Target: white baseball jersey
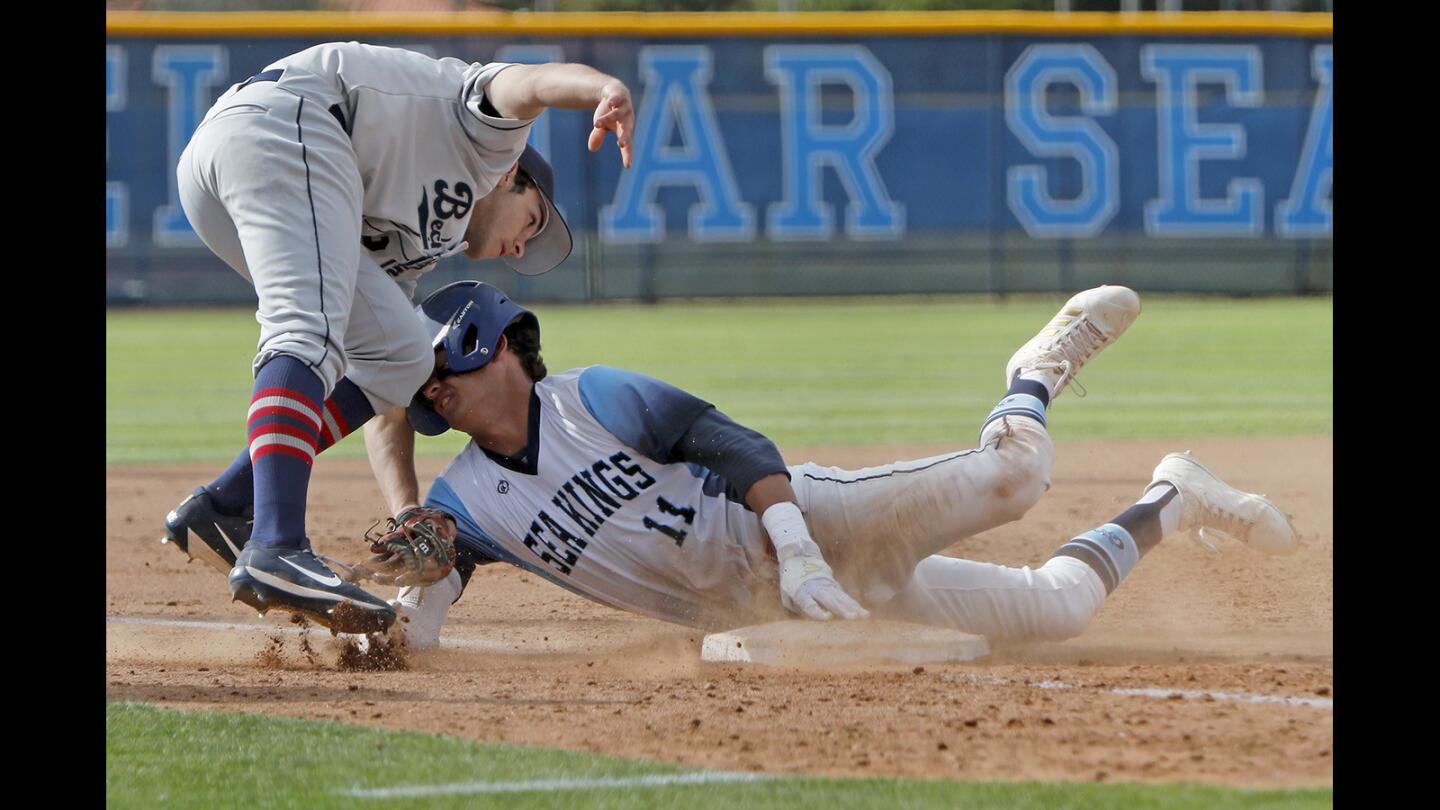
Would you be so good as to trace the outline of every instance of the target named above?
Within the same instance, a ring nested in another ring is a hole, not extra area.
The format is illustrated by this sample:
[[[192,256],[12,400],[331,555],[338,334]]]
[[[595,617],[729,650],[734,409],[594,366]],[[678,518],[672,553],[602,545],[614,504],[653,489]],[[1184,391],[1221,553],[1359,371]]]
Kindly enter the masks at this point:
[[[425,504],[455,516],[461,544],[484,560],[508,562],[600,603],[685,625],[713,625],[774,618],[778,586],[763,527],[722,478],[697,465],[667,459],[679,437],[710,405],[665,383],[631,372],[597,366],[548,377],[535,385],[531,401],[529,441],[522,458],[503,458],[469,443],[433,484]],[[1037,399],[1030,418],[1010,416],[989,421],[978,448],[858,470],[803,464],[788,467],[800,507],[839,580],[878,617],[943,626],[984,635],[993,643],[1066,639],[1081,632],[1105,598],[1106,586],[1091,567],[1072,556],[1055,556],[1038,569],[1008,567],[937,555],[952,543],[1016,518],[1047,489],[1054,452]]]
[[[469,64],[454,58],[435,59],[413,51],[350,42],[321,44],[282,59],[266,68],[285,70],[276,85],[319,104],[337,117],[350,136],[364,187],[362,241],[380,267],[396,280],[411,281],[430,269],[444,250],[462,239],[475,200],[488,194],[523,153],[532,121],[496,117],[481,111],[485,86],[510,63]]]
[[[516,565],[599,602],[673,622],[695,625],[750,604],[756,591],[773,601],[775,585],[762,579],[767,543],[759,518],[727,492],[725,481],[696,464],[662,462],[676,439],[709,404],[671,386],[636,373],[597,366],[551,375],[536,383],[532,397],[528,459],[504,458],[469,443],[432,485],[426,504],[456,516],[462,542],[487,558]]]

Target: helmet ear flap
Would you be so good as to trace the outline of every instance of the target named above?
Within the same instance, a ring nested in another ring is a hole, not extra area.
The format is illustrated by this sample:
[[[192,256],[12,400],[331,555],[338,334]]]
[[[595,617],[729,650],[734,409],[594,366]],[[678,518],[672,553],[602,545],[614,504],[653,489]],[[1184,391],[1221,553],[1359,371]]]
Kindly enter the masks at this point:
[[[433,436],[442,435],[450,429],[448,422],[436,412],[422,393],[417,393],[406,409],[407,420],[413,430],[422,435]]]

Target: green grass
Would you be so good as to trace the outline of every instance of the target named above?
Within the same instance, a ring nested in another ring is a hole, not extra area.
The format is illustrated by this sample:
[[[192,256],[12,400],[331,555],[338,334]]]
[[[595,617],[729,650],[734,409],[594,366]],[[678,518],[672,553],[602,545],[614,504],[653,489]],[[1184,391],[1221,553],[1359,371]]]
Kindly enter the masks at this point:
[[[106,709],[106,797],[109,808],[181,806],[348,808],[395,805],[397,799],[357,798],[346,791],[430,785],[600,779],[696,772],[671,765],[533,748],[476,743],[431,735],[377,731],[334,723],[233,714],[178,712],[135,703],[114,703]],[[867,779],[848,780],[794,777],[737,784],[598,788],[482,794],[476,793],[399,799],[406,807],[605,808],[750,808],[993,807],[1044,810],[1099,808],[1320,808],[1333,806],[1333,790],[1251,791],[1183,785],[992,783]]]
[[[1002,393],[1003,368],[1011,353],[1054,314],[1059,296],[1034,296],[999,302],[977,297],[679,302],[656,305],[539,306],[546,357],[551,370],[600,363],[651,373],[713,402],[730,416],[770,436],[783,447],[972,443],[981,420]],[[1144,313],[1126,336],[1080,375],[1089,397],[1067,393],[1051,409],[1051,430],[1058,440],[1232,436],[1329,435],[1332,431],[1332,299],[1245,299],[1145,296]],[[110,312],[107,317],[107,462],[228,461],[244,444],[243,415],[250,389],[250,363],[258,333],[252,313],[242,310]],[[422,455],[449,456],[464,441],[455,434],[419,442]],[[329,452],[342,457],[363,457],[363,442],[356,436]]]

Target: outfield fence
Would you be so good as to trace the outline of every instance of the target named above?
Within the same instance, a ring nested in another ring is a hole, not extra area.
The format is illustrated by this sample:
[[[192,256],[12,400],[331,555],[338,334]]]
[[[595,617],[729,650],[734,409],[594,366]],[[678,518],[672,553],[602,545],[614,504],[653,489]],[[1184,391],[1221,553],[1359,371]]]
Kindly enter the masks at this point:
[[[520,278],[496,263],[449,258],[421,281],[421,292],[463,277],[499,283],[525,301],[562,301],[717,296],[1056,291],[1109,281],[1149,290],[1269,294],[1327,292],[1332,289],[1332,17],[1327,14],[1061,14],[1018,12],[743,14],[180,14],[111,12],[106,19],[106,176],[107,300],[117,304],[237,303],[253,301],[253,291],[200,244],[177,204],[175,160],[216,95],[280,57],[325,40],[356,39],[472,61],[581,61],[628,82],[637,100],[636,166],[624,172],[612,143],[597,156],[587,152],[588,112],[547,111],[532,128],[531,141],[557,169],[557,200],[576,236],[575,255],[545,277]]]

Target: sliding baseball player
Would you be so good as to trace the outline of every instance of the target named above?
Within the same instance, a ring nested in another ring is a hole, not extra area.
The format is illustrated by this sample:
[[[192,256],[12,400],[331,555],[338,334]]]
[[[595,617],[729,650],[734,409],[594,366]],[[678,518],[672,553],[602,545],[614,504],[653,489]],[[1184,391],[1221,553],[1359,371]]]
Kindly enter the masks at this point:
[[[1047,408],[1091,359],[1121,336],[1141,312],[1137,294],[1121,286],[1105,286],[1080,293],[1010,359],[1004,374],[1006,393],[981,423],[978,447],[861,470],[785,464],[773,443],[691,394],[644,375],[598,365],[550,375],[540,354],[539,319],[491,285],[463,281],[435,292],[417,310],[434,347],[434,371],[408,408],[409,421],[422,434],[457,430],[471,439],[431,486],[425,505],[454,519],[435,547],[453,538],[461,564],[438,583],[401,592],[409,646],[434,646],[445,615],[474,564],[506,562],[605,605],[693,627],[731,627],[794,615],[819,620],[879,617],[947,627],[986,636],[992,644],[1069,638],[1082,632],[1103,601],[1163,537],[1181,532],[1224,534],[1266,553],[1289,553],[1297,545],[1288,517],[1266,498],[1235,490],[1187,453],[1163,457],[1135,504],[1110,520],[1068,539],[1038,568],[1012,568],[937,554],[957,541],[1022,517],[1048,488],[1054,448],[1047,430]],[[404,572],[419,554],[382,549],[350,574]]]

